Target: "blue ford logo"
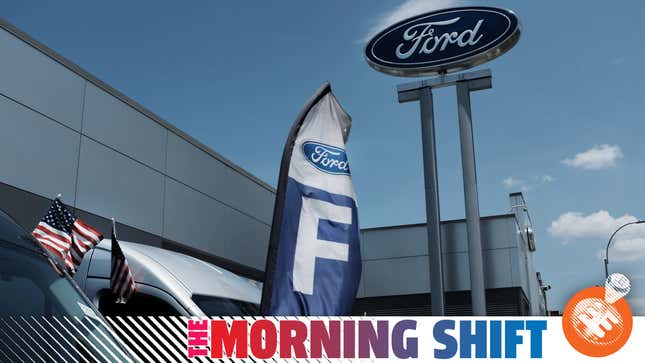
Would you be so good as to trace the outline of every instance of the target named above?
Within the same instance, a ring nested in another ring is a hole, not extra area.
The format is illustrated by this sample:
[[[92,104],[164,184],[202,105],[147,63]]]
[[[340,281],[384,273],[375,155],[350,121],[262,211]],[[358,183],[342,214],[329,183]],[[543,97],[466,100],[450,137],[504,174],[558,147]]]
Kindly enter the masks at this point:
[[[322,171],[330,174],[343,175],[350,175],[350,171],[346,153],[344,149],[312,141],[308,141],[303,143],[302,147],[305,157],[313,166]]]
[[[521,30],[517,16],[509,10],[489,7],[463,7],[436,11],[416,16],[392,25],[372,38],[366,46],[365,55],[368,64],[379,71],[398,76],[422,76],[461,70],[481,64],[499,56],[514,46],[519,38]]]

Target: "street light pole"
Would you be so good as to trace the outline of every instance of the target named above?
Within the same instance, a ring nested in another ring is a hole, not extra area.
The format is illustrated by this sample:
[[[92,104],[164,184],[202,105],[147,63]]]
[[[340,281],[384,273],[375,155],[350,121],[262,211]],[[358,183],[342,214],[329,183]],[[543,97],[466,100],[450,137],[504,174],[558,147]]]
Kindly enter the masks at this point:
[[[645,220],[637,220],[639,221],[635,221],[624,224],[614,231],[609,240],[606,247],[606,252],[604,261],[605,271],[605,276],[607,279],[609,275],[608,270],[608,262],[609,264],[608,256],[609,248],[614,237],[620,230],[627,226],[636,224],[640,224],[645,223]]]

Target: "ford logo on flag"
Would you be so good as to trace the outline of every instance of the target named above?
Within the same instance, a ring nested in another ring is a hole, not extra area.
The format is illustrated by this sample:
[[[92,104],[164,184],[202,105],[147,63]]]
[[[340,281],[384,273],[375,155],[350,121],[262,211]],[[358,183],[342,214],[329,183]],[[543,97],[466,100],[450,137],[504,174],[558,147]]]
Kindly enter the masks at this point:
[[[440,10],[423,14],[404,20],[389,27],[373,37],[366,46],[365,57],[370,66],[381,72],[397,76],[414,76],[431,75],[462,70],[481,64],[499,56],[514,46],[519,38],[521,30],[518,18],[512,11],[498,8],[476,6]]]
[[[313,166],[322,171],[330,174],[343,175],[350,175],[350,171],[346,153],[344,149],[312,141],[303,142],[302,149],[306,158]]]

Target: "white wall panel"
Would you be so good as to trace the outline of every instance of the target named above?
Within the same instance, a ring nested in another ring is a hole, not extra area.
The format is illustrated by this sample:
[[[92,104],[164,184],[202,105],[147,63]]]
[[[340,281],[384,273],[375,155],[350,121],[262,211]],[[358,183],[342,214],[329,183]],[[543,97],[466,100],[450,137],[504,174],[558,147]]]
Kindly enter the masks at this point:
[[[106,92],[89,83],[86,90],[83,125],[82,133],[125,154],[159,171],[164,171],[166,135],[168,131],[162,126]]]
[[[84,80],[80,77],[60,64],[4,30],[0,29],[0,92],[76,130],[80,130],[83,96]]]
[[[240,210],[266,223],[271,223],[273,208],[274,195],[270,192],[253,181],[172,133],[169,133],[168,144],[167,174],[192,187]]]
[[[164,237],[179,243],[185,244],[212,254],[238,262],[264,271],[270,227],[232,209],[214,200],[171,179],[166,179],[166,195]]]
[[[162,233],[163,183],[163,175],[90,139],[83,137],[81,147],[78,194],[77,206],[83,209],[107,218],[115,217],[119,222],[159,235]]]
[[[73,206],[74,200],[76,171],[80,138],[79,134],[7,98],[0,96],[0,123],[4,131],[0,133],[0,181],[45,197],[52,198],[61,193],[65,202]]]

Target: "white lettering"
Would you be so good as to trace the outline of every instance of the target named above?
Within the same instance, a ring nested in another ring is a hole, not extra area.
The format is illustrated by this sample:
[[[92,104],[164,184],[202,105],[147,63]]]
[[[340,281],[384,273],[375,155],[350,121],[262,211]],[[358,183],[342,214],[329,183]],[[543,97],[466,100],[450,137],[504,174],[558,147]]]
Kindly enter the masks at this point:
[[[455,31],[448,33],[443,33],[440,35],[435,35],[436,31],[435,27],[449,25],[457,23],[461,17],[457,17],[447,21],[423,23],[414,25],[408,28],[403,34],[404,41],[398,45],[395,51],[396,56],[400,59],[407,59],[416,52],[419,54],[431,54],[438,50],[443,51],[450,45],[455,44],[461,48],[467,46],[472,46],[477,44],[484,35],[478,34],[484,19],[479,20],[473,29],[467,29],[460,33]]]
[[[337,223],[352,224],[352,209],[316,199],[303,197],[295,251],[295,257],[293,271],[293,290],[309,295],[313,295],[316,258],[321,258],[348,262],[349,256],[349,244],[341,243],[317,239],[320,220],[328,220]]]
[[[310,160],[316,164],[319,164],[325,167],[334,168],[347,172],[349,168],[347,161],[339,160],[335,158],[343,154],[340,152],[335,152],[328,149],[322,146],[316,146],[312,154],[307,156]]]

